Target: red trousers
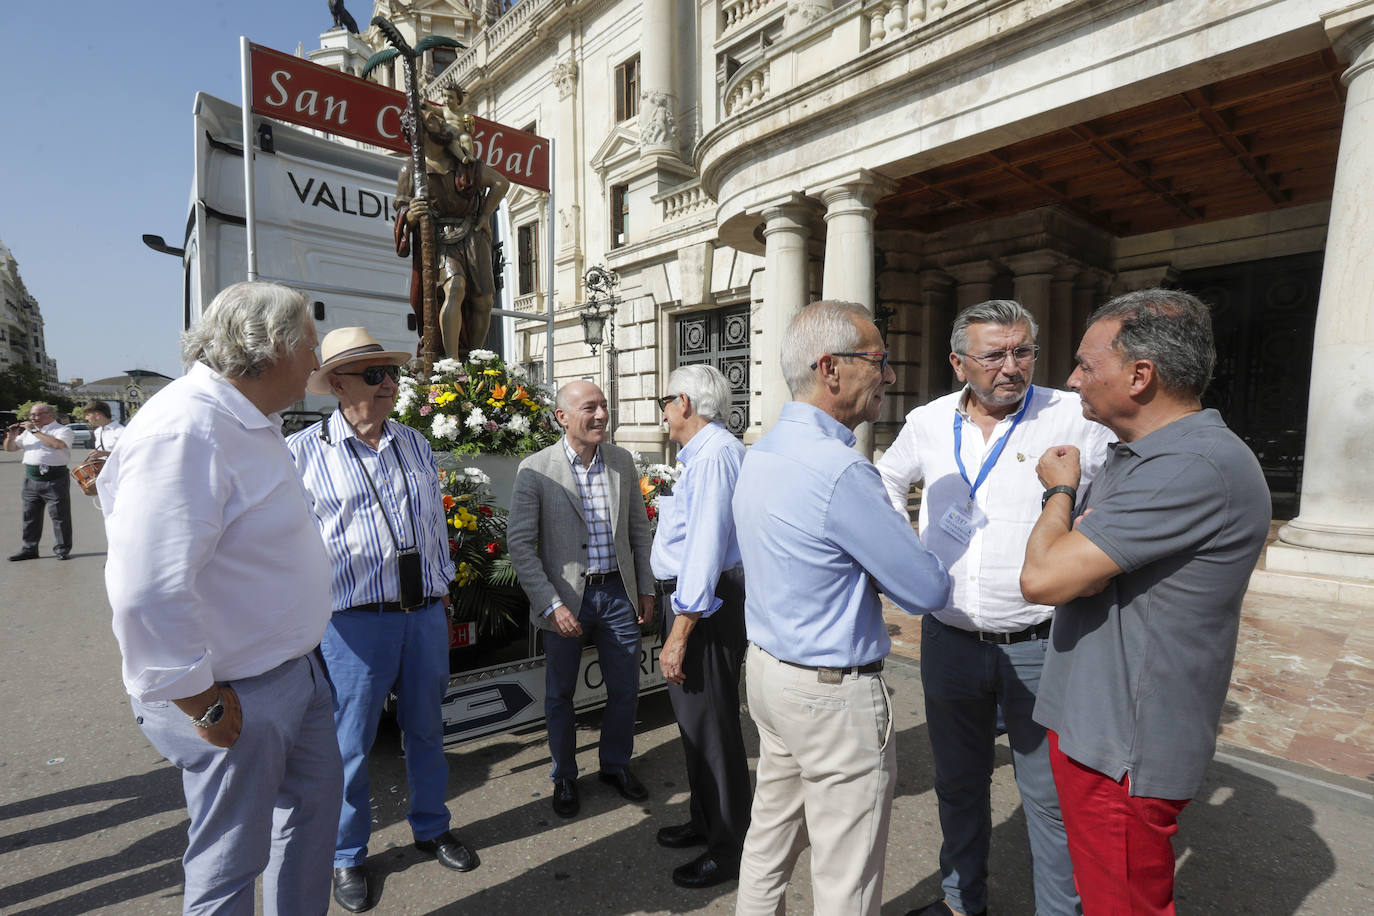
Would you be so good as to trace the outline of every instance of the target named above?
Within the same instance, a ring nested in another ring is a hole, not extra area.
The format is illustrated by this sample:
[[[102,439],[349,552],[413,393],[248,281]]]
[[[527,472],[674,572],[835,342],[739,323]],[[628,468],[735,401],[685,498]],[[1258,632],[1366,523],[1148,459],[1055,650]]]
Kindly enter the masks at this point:
[[[1084,916],[1173,916],[1174,851],[1170,840],[1177,831],[1177,817],[1190,800],[1170,800],[1130,795],[1128,773],[1119,782],[1066,756],[1059,748],[1057,733],[1049,731],[1050,758],[1074,872],[1074,882],[1082,901]]]

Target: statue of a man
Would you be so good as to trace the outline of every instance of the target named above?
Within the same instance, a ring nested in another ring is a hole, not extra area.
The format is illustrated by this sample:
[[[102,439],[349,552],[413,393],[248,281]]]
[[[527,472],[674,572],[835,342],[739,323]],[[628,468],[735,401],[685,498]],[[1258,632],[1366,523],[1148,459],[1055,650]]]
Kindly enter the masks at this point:
[[[421,116],[424,154],[428,179],[428,198],[413,199],[412,169],[408,162],[400,171],[396,201],[395,241],[398,255],[414,257],[410,298],[419,323],[423,327],[423,301],[418,239],[412,239],[424,214],[433,217],[438,255],[436,301],[440,304],[439,323],[445,355],[463,359],[471,349],[482,347],[487,334],[495,296],[490,219],[509,189],[509,180],[475,157],[459,155],[465,150],[437,107],[425,104]]]

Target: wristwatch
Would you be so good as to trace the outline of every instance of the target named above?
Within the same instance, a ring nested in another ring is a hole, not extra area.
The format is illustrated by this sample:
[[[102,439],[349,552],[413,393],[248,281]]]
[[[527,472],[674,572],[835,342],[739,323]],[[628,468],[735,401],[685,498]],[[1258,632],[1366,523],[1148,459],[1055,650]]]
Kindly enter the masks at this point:
[[[1070,496],[1071,504],[1071,511],[1076,502],[1076,488],[1066,485],[1056,485],[1045,490],[1042,499],[1042,511],[1052,496],[1060,493],[1064,493]]]
[[[204,714],[199,719],[189,717],[194,727],[207,729],[213,727],[222,719],[225,710],[222,697],[222,693],[218,693],[215,702],[207,708]]]

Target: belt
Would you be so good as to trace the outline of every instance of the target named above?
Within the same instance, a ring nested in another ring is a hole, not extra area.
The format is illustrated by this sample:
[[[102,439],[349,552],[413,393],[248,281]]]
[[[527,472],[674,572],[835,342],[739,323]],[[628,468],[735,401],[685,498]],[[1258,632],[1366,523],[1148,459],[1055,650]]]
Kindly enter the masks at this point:
[[[1007,645],[1038,639],[1047,638],[1050,632],[1052,620],[1048,619],[1042,623],[1014,632],[991,632],[968,630],[950,625],[944,624],[946,629],[980,642]]]
[[[613,582],[619,578],[618,570],[611,570],[611,571],[595,573],[584,573],[584,580],[587,585],[597,586]]]
[[[798,669],[817,672],[817,680],[822,683],[838,684],[843,677],[852,674],[873,674],[880,673],[884,667],[884,660],[880,659],[866,664],[841,668],[809,665],[778,658],[760,647],[760,649],[781,663]]]
[[[676,591],[677,583],[677,577],[666,579],[655,579],[655,587],[663,594],[669,594]]]
[[[345,612],[391,613],[412,613],[427,608],[430,604],[441,600],[441,596],[433,596],[428,598],[424,604],[407,610],[398,602],[378,602],[359,605],[341,609]]]

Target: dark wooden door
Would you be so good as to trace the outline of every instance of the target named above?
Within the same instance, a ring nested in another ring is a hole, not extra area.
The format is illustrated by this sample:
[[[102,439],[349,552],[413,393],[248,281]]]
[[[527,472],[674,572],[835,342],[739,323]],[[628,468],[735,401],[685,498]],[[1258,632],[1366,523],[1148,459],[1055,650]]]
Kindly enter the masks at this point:
[[[731,402],[723,421],[725,426],[737,437],[743,436],[749,425],[749,373],[750,359],[749,304],[691,313],[677,317],[675,366],[705,363],[714,366],[723,374],[730,386]]]

